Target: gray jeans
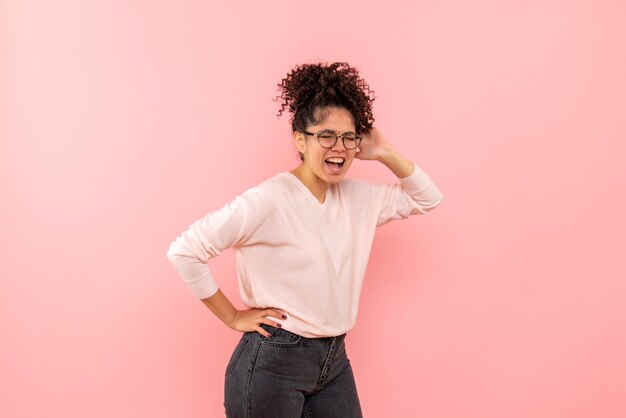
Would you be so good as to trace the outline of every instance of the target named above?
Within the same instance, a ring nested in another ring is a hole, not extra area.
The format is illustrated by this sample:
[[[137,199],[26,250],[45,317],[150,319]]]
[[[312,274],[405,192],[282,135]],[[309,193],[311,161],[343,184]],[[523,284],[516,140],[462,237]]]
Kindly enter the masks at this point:
[[[227,418],[361,418],[362,414],[352,369],[345,348],[345,334],[336,337],[316,338],[307,338],[279,328],[261,324],[273,337],[267,338],[256,332],[244,332],[234,350],[225,372],[225,396],[224,405]]]

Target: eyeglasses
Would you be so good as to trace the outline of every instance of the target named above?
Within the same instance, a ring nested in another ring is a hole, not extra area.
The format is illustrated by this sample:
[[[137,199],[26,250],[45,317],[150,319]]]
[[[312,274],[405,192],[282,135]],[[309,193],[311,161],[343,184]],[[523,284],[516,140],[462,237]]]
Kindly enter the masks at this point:
[[[362,137],[354,132],[348,132],[341,135],[337,135],[335,131],[329,130],[323,130],[315,133],[304,131],[302,132],[307,135],[316,136],[320,145],[325,148],[329,149],[335,146],[339,137],[341,137],[343,145],[347,149],[356,149],[359,145],[361,141]]]

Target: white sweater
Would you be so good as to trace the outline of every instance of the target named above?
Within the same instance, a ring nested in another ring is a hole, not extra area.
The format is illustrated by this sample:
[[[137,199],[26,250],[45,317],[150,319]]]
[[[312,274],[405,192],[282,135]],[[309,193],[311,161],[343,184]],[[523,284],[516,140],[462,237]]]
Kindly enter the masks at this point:
[[[234,248],[241,300],[248,307],[272,307],[285,314],[287,319],[267,317],[282,324],[284,329],[309,338],[337,336],[353,328],[356,321],[362,284],[376,228],[390,221],[407,217],[413,214],[424,214],[442,202],[443,195],[427,174],[415,164],[414,173],[395,184],[373,183],[358,179],[345,178],[339,183],[330,186],[322,205],[302,182],[290,172],[282,172],[243,193],[221,208],[199,219],[171,243],[166,256],[197,298],[204,299],[218,291],[218,286],[206,263],[230,247]]]

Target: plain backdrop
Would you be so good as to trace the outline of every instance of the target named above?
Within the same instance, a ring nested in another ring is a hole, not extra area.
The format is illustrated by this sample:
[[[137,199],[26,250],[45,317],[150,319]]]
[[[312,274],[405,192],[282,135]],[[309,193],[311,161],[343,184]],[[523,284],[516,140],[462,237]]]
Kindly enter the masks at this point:
[[[357,67],[375,93],[374,121],[395,147],[429,174],[446,198],[434,212],[391,223],[378,229],[362,294],[358,325],[347,333],[347,346],[366,417],[421,418],[616,418],[626,416],[625,199],[626,79],[626,3],[620,0],[578,1],[541,0],[519,1],[279,1],[245,2],[114,0],[1,0],[0,5],[0,338],[0,415],[4,418],[48,418],[223,417],[223,371],[240,334],[224,326],[185,286],[165,257],[170,242],[193,222],[277,172],[293,169],[299,161],[291,141],[289,115],[278,118],[277,84],[298,63],[346,61]],[[223,291],[240,309],[233,253],[228,250],[209,264]],[[394,182],[394,175],[379,163],[356,161],[347,176]]]

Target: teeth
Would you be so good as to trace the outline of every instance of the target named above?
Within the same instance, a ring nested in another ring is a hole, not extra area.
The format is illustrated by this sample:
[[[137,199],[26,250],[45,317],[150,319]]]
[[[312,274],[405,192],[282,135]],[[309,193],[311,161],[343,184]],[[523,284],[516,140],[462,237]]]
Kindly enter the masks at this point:
[[[343,163],[344,161],[344,159],[342,158],[330,158],[326,159],[327,162],[338,163]]]

